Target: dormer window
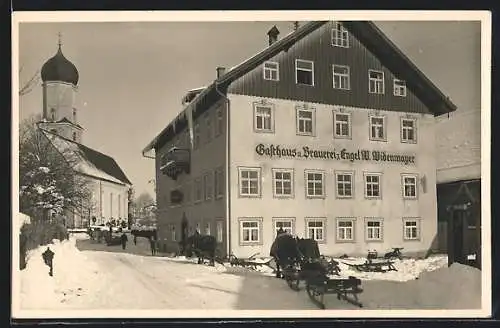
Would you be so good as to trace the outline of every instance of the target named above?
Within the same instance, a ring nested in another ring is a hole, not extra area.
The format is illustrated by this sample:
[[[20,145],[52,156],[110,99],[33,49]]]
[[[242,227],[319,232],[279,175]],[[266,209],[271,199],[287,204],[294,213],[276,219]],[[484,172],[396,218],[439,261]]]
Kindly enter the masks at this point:
[[[270,61],[264,63],[263,71],[264,79],[267,80],[275,81],[279,81],[279,64],[276,62],[270,62]]]
[[[333,46],[348,48],[349,46],[349,37],[348,32],[340,23],[336,22],[333,29],[332,30],[332,35],[331,37]]]
[[[296,59],[296,83],[299,84],[305,85],[314,86],[314,62],[312,61],[306,60]]]

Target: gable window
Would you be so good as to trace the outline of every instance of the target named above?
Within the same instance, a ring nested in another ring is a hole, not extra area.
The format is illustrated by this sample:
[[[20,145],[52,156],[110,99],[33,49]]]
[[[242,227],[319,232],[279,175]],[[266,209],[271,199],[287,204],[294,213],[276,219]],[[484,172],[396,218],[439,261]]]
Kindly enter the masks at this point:
[[[349,113],[335,113],[334,111],[334,137],[337,138],[351,138],[351,114]]]
[[[365,176],[365,197],[368,198],[380,198],[381,196],[381,174],[379,173],[366,173]]]
[[[385,118],[385,116],[370,116],[369,120],[370,130],[370,140],[377,141],[385,141],[386,139]]]
[[[260,234],[261,236],[261,229],[262,219],[258,218],[244,218],[240,220],[240,244],[251,244],[260,243],[261,241]]]
[[[274,197],[293,197],[293,169],[273,169],[274,191]]]
[[[289,234],[293,234],[294,233],[293,228],[293,223],[294,219],[292,218],[276,218],[272,221],[274,221],[274,235],[275,237],[280,229],[280,228],[284,231]]]
[[[337,197],[342,198],[349,198],[353,197],[354,176],[354,172],[335,172],[336,178],[336,187]]]
[[[336,241],[339,242],[351,242],[355,240],[354,231],[355,219],[351,218],[337,218],[336,223]]]
[[[321,242],[325,241],[325,221],[324,219],[316,218],[307,218],[306,221],[306,238],[310,238],[315,240],[319,242]]]
[[[348,66],[338,65],[333,65],[333,88],[336,89],[349,90],[350,88],[350,69]]]
[[[224,172],[222,167],[215,169],[215,175],[214,184],[215,182],[214,189],[214,194],[216,198],[220,198],[223,197],[224,193]]]
[[[271,62],[269,61],[264,63],[263,71],[264,77],[265,80],[278,81],[279,79],[279,64],[276,62]]]
[[[247,197],[260,197],[260,191],[261,169],[259,168],[239,168],[239,184],[240,196]]]
[[[204,192],[204,197],[205,201],[211,200],[212,199],[213,189],[213,177],[212,173],[206,173],[203,178]]]
[[[205,119],[206,129],[205,142],[208,143],[211,141],[212,137],[212,119],[210,115],[207,115]]]
[[[384,81],[384,72],[380,71],[373,70],[369,70],[369,93],[378,94],[384,94],[384,88],[385,90]]]
[[[205,235],[211,235],[211,229],[210,222],[206,222],[205,225]]]
[[[349,36],[348,32],[343,26],[341,23],[335,22],[334,24],[334,28],[332,29],[331,42],[333,46],[343,47],[348,48],[349,46]]]
[[[417,140],[416,135],[416,119],[402,118],[401,121],[401,141],[404,143],[416,143]]]
[[[222,108],[219,107],[216,111],[216,120],[215,125],[216,123],[215,131],[215,135],[216,137],[222,135],[224,127],[223,114]]]
[[[194,195],[195,193],[194,201],[197,202],[201,202],[202,200],[203,195],[202,184],[201,178],[196,178],[194,181],[194,188],[195,190]]]
[[[417,197],[417,175],[407,174],[402,174],[402,178],[403,196],[404,199],[416,199]]]
[[[405,97],[406,97],[406,82],[402,80],[394,79],[393,84],[393,92],[394,96]]]
[[[324,172],[318,171],[309,171],[309,170],[305,172],[306,184],[306,196],[310,198],[320,198],[324,197]]]
[[[404,240],[419,240],[420,238],[420,222],[418,219],[408,218],[404,218],[403,221],[403,228]]]
[[[194,137],[193,144],[193,148],[195,149],[199,148],[200,144],[201,137],[200,134],[200,127],[199,123],[196,123],[193,128],[193,133]]]
[[[295,65],[296,71],[296,83],[298,84],[314,86],[314,63],[315,62],[306,60],[296,59]]]
[[[315,125],[315,111],[316,110],[302,107],[296,107],[297,131],[297,135],[306,135],[310,136],[314,135]]]
[[[221,220],[217,220],[216,223],[216,238],[217,242],[222,243],[223,241],[223,221]]]
[[[274,112],[273,107],[269,105],[255,104],[254,107],[254,127],[255,131],[260,132],[273,132],[274,128]]]
[[[382,241],[382,219],[371,218],[367,218],[366,220],[365,218],[365,234],[366,241]]]

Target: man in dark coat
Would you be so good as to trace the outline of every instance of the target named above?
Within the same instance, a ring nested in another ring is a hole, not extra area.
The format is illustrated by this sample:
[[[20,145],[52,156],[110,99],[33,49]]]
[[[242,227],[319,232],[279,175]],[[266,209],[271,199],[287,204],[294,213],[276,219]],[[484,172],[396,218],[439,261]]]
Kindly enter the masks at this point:
[[[127,235],[124,232],[121,236],[121,241],[122,249],[125,250],[126,248],[126,246],[128,239]]]
[[[152,256],[156,255],[156,239],[153,237],[151,237],[150,240],[150,244],[151,248]]]

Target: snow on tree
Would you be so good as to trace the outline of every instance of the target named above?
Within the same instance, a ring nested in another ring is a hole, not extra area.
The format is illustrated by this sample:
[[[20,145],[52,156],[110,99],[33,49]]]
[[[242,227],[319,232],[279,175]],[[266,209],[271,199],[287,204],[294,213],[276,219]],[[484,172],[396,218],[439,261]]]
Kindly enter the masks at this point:
[[[36,116],[21,122],[19,137],[19,189],[20,211],[27,214],[36,219],[46,216],[49,210],[60,214],[64,210],[71,210],[77,213],[87,208],[91,198],[88,179],[77,173],[74,169],[75,164],[70,156],[66,156],[57,149],[53,145],[39,128],[36,123],[40,121]]]

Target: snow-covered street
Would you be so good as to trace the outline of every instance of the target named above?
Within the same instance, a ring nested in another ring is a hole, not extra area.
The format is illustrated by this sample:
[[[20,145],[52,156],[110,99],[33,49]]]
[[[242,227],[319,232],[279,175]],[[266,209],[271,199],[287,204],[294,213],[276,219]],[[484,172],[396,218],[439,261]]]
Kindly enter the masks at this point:
[[[174,309],[279,310],[304,310],[317,309],[304,291],[295,292],[289,288],[284,281],[267,274],[238,267],[217,265],[213,267],[195,264],[191,259],[150,256],[144,244],[147,240],[140,238],[136,247],[131,241],[124,252],[119,245],[110,247],[87,240],[80,240],[72,236],[69,240],[49,246],[55,252],[53,277],[48,276],[48,268],[43,262],[41,254],[47,247],[42,247],[32,252],[26,269],[21,272],[21,309],[100,309],[135,309],[139,310]],[[450,267],[434,268],[432,272],[425,272],[419,275],[419,279],[406,281],[399,276],[386,276],[361,274],[363,292],[359,297],[365,309],[471,309],[480,307],[480,270],[460,265]],[[336,295],[326,295],[325,300],[327,309],[358,309],[345,301],[337,300]],[[442,259],[430,260],[428,265],[442,265]],[[417,268],[420,264],[411,262],[409,268]],[[355,273],[348,271],[344,274]]]

